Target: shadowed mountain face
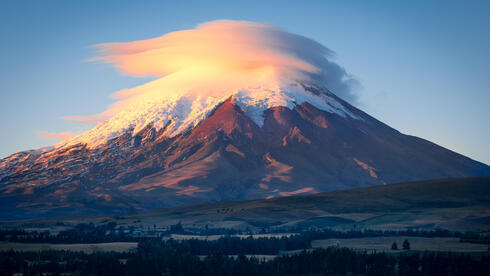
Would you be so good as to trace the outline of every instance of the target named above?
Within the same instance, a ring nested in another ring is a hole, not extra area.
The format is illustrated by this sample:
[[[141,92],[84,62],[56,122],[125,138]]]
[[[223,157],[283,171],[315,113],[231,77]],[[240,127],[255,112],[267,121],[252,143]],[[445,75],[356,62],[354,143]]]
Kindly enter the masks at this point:
[[[231,98],[218,106],[201,124],[171,139],[164,135],[165,128],[156,131],[150,124],[134,136],[129,132],[109,141],[101,147],[90,149],[80,144],[44,152],[28,151],[18,153],[0,161],[0,218],[7,219],[63,215],[71,213],[116,213],[131,212],[198,202],[275,197],[313,193],[398,182],[438,178],[490,175],[490,167],[422,139],[402,134],[339,99],[352,113],[361,119],[352,119],[323,111],[306,102],[291,109],[284,107],[273,107],[264,112],[264,123],[261,128],[243,112]]]
[[[468,178],[431,180],[375,186],[307,195],[239,201],[229,201],[214,203],[204,203],[151,210],[134,214],[114,215],[105,214],[83,216],[75,215],[59,218],[42,218],[38,219],[0,222],[0,228],[49,228],[56,227],[62,222],[66,225],[76,225],[80,223],[93,223],[100,226],[112,222],[129,227],[168,227],[180,222],[187,228],[225,228],[261,230],[265,227],[270,230],[294,228],[334,228],[339,230],[382,229],[388,230],[403,229],[444,229],[456,231],[488,231],[490,227],[490,176]]]

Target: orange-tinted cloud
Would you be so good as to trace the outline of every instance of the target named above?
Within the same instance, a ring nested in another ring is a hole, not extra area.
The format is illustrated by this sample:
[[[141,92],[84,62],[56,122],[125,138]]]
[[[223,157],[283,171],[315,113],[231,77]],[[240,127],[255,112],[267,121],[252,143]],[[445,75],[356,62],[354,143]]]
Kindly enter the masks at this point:
[[[105,43],[96,45],[99,55],[90,60],[112,64],[126,74],[136,76],[153,76],[157,79],[136,87],[119,91],[112,95],[117,101],[101,113],[90,116],[68,116],[63,119],[81,123],[100,123],[94,129],[79,136],[71,142],[82,142],[94,145],[117,134],[123,129],[134,126],[136,131],[149,123],[157,122],[161,126],[169,120],[177,122],[171,133],[176,133],[188,127],[195,121],[199,120],[216,104],[233,94],[243,91],[280,91],[285,83],[314,81],[347,100],[354,100],[351,90],[353,80],[342,67],[332,61],[333,52],[324,46],[306,37],[290,33],[278,28],[259,23],[240,21],[215,21],[199,25],[194,29],[172,32],[156,38],[130,42]],[[277,104],[284,104],[282,98],[277,100]]]
[[[333,56],[333,52],[317,42],[306,37],[290,33],[278,28],[264,24],[244,21],[214,21],[199,25],[195,29],[172,32],[156,38],[130,42],[103,43],[94,46],[99,49],[99,55],[91,60],[109,63],[122,70],[126,74],[136,76],[146,76],[163,77],[177,72],[188,71],[198,72],[219,70],[223,72],[251,72],[268,68],[282,74],[288,74],[297,79],[306,76],[322,81],[328,89],[347,100],[356,100],[351,88],[356,81],[346,73],[344,69],[331,60]],[[118,98],[125,98],[133,96],[134,89],[127,89],[114,94]]]
[[[224,68],[235,70],[253,70],[261,67],[268,66],[279,68],[288,68],[311,72],[315,72],[319,70],[315,65],[297,56],[293,44],[288,45],[284,42],[313,43],[309,39],[288,33],[279,29],[263,24],[248,22],[226,21],[217,21],[199,25],[197,29],[174,32],[152,39],[131,42],[115,43],[107,43],[96,45],[99,49],[101,55],[92,60],[113,63],[127,74],[138,76],[153,76],[160,77],[189,68],[203,67]],[[318,44],[316,51],[321,55],[328,53],[327,49]]]
[[[39,131],[38,130],[37,135],[43,138],[51,139],[62,140],[69,138],[75,135],[75,134],[69,131],[56,133],[52,133],[44,131]]]

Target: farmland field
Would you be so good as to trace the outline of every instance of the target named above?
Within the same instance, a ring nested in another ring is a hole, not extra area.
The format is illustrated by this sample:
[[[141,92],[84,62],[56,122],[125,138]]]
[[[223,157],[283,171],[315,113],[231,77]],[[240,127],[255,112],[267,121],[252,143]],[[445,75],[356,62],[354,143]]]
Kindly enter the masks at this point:
[[[107,243],[85,244],[61,244],[39,243],[26,243],[4,242],[0,242],[0,251],[7,251],[13,249],[16,251],[29,251],[52,250],[82,251],[89,254],[95,252],[107,252],[111,251],[118,252],[123,252],[128,251],[137,247],[137,243],[133,242],[117,242]]]
[[[249,237],[253,237],[254,239],[261,238],[276,238],[289,237],[296,234],[292,233],[270,233],[268,234],[259,234],[247,235],[243,234],[231,235],[199,235],[177,234],[172,234],[171,233],[170,238],[177,240],[186,240],[190,239],[207,240],[216,240],[223,237],[236,237],[244,239]]]
[[[375,237],[363,238],[341,239],[336,239],[316,240],[312,241],[312,248],[335,246],[345,247],[357,250],[376,251],[381,251],[393,253],[402,251],[402,250],[391,250],[391,246],[395,241],[399,249],[401,249],[404,241],[406,238],[410,243],[410,248],[414,251],[440,251],[463,252],[467,253],[476,252],[488,252],[489,245],[472,243],[464,243],[459,241],[459,238],[436,238],[414,237],[394,236],[396,237]]]

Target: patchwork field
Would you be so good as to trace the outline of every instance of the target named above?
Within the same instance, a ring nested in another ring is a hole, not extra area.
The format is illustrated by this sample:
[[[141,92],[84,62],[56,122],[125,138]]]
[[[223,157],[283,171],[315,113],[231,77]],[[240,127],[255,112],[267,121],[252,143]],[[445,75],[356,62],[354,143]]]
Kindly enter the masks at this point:
[[[198,239],[199,240],[216,240],[220,238],[225,236],[232,237],[247,238],[251,236],[254,238],[276,238],[289,237],[292,235],[296,235],[293,233],[273,233],[269,234],[265,234],[243,235],[209,235],[205,236],[201,235],[189,235],[175,234],[171,234],[169,238],[172,238],[178,240]]]
[[[405,239],[409,240],[411,251],[445,251],[471,253],[474,252],[489,252],[489,245],[481,244],[460,242],[458,238],[432,238],[396,236],[398,237],[375,237],[363,238],[341,239],[336,239],[318,240],[312,241],[312,247],[315,248],[335,246],[345,247],[357,250],[376,251],[382,251],[392,253],[401,252],[402,245]],[[396,241],[399,250],[391,250],[392,243]]]
[[[116,242],[108,243],[86,244],[60,244],[38,243],[24,243],[4,242],[0,242],[0,251],[7,251],[12,249],[16,251],[30,251],[53,250],[82,251],[86,253],[101,252],[108,252],[112,251],[117,252],[124,252],[128,251],[137,247],[137,243],[133,242]]]
[[[255,258],[262,261],[268,261],[272,260],[278,256],[279,255],[260,255],[254,254],[256,255],[246,255],[244,256],[250,259],[251,258]],[[203,255],[200,255],[199,258],[200,260],[204,260],[207,256]],[[228,255],[226,256],[231,257],[235,259],[239,256],[237,255]]]

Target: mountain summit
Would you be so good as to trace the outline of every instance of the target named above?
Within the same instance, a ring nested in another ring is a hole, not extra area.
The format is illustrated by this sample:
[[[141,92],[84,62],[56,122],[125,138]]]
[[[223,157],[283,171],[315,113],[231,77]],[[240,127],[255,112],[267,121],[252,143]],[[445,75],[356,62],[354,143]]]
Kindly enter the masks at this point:
[[[204,24],[193,30],[171,33],[158,38],[136,42],[101,44],[102,56],[95,59],[115,64],[129,75],[154,75],[156,79],[144,85],[116,93],[118,101],[106,111],[93,117],[101,122],[91,130],[63,141],[52,147],[16,153],[0,161],[0,218],[5,219],[63,215],[73,213],[130,212],[197,202],[278,197],[425,179],[490,175],[490,167],[420,138],[405,135],[371,117],[342,99],[351,97],[349,75],[330,59],[331,51],[313,41],[266,25],[247,22],[220,21]]]

